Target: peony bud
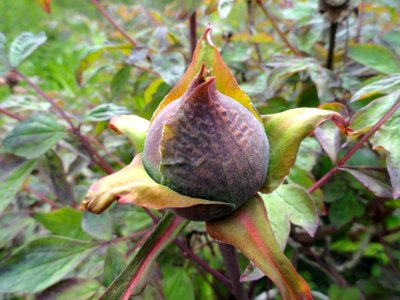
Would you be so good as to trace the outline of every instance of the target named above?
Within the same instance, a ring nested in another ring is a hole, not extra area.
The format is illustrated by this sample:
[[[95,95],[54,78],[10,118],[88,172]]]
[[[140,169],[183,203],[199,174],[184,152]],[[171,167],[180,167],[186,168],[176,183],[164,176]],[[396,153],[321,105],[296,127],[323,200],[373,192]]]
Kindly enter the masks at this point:
[[[191,207],[174,209],[177,214],[192,220],[209,220],[229,214],[255,195],[262,186],[265,180],[267,171],[269,152],[268,140],[261,122],[246,108],[240,103],[216,90],[215,78],[207,76],[204,64],[199,73],[193,80],[183,96],[167,105],[155,118],[150,127],[144,146],[143,163],[149,175],[157,182],[168,187],[181,194],[194,198],[199,198],[233,204],[232,206],[199,205]]]

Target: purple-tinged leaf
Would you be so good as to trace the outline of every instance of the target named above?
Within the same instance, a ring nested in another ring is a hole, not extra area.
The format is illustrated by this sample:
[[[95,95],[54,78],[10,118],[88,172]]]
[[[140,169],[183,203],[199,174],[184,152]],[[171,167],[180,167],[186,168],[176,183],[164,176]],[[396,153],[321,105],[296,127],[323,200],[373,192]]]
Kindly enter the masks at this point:
[[[390,186],[386,183],[388,180],[387,176],[385,173],[373,171],[368,171],[366,170],[362,171],[354,169],[347,168],[343,167],[345,168],[340,168],[340,170],[345,171],[349,173],[354,177],[367,189],[379,197],[386,198],[392,198],[392,190]]]
[[[396,199],[400,197],[400,109],[375,133],[372,142],[374,149],[384,149],[386,153],[386,166],[388,170],[393,191],[393,198]]]
[[[189,221],[174,215],[172,212],[167,212],[153,231],[135,256],[126,267],[111,284],[99,299],[100,300],[117,299],[128,300],[131,295],[136,295],[144,289],[149,271],[152,264],[163,250],[172,242],[189,222]]]
[[[240,208],[230,215],[222,218],[206,222],[207,231],[214,240],[230,244],[241,251],[250,260],[259,268],[275,283],[281,295],[283,300],[304,299],[312,299],[310,288],[303,278],[298,274],[291,263],[282,252],[274,236],[262,198],[253,198],[246,203]]]
[[[364,99],[378,94],[389,94],[399,89],[400,87],[400,74],[396,74],[384,78],[367,85],[363,87],[354,94],[351,99],[351,102]]]
[[[331,161],[335,163],[337,160],[340,149],[340,132],[338,128],[331,122],[325,122],[318,127],[314,130],[314,134],[320,144],[324,150],[328,155],[330,157]]]

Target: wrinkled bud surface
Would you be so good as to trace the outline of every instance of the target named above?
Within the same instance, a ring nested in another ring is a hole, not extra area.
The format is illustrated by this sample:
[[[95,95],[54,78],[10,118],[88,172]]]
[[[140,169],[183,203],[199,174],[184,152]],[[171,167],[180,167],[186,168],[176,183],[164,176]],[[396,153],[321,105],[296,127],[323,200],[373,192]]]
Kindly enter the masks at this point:
[[[268,161],[268,141],[262,125],[249,110],[233,99],[220,93],[216,89],[214,78],[206,78],[204,65],[200,72],[192,82],[185,94],[165,107],[154,120],[150,128],[145,142],[143,160],[146,170],[154,180],[186,196],[235,204],[235,208],[209,205],[199,205],[194,207],[175,209],[177,214],[192,220],[208,220],[228,214],[254,196],[264,183],[266,177]]]

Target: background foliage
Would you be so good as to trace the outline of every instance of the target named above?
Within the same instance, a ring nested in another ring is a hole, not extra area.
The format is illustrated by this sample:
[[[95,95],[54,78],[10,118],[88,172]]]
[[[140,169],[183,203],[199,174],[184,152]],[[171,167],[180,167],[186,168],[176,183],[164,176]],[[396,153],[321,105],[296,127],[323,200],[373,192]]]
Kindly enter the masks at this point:
[[[286,186],[264,199],[270,213],[275,211],[276,236],[283,241],[291,230],[285,252],[310,285],[316,299],[397,299],[400,295],[400,204],[398,198],[400,194],[400,133],[399,111],[395,112],[361,149],[353,154],[344,166],[339,163],[349,148],[398,102],[400,85],[400,5],[394,1],[367,1],[352,2],[359,10],[339,26],[336,37],[335,66],[333,71],[326,69],[329,23],[319,15],[316,1],[270,1],[264,5],[297,53],[291,53],[256,1],[145,1],[113,1],[106,4],[105,9],[126,31],[133,40],[128,40],[109,24],[90,1],[53,0],[50,16],[39,5],[50,1],[1,1],[0,4],[0,46],[0,60],[5,55],[27,80],[12,71],[3,73],[0,79],[0,133],[2,140],[0,164],[0,297],[7,299],[95,299],[123,268],[153,227],[153,222],[142,208],[120,205],[101,215],[79,212],[79,204],[90,185],[112,168],[117,169],[130,162],[134,152],[126,138],[115,134],[106,127],[111,116],[133,113],[148,119],[169,90],[183,74],[191,57],[189,17],[197,11],[197,38],[209,22],[214,26],[213,39],[239,83],[262,114],[274,113],[297,107],[320,107],[340,111],[347,119],[354,134],[346,139],[331,122],[326,122],[303,141],[295,165],[286,181],[297,189],[308,189],[335,166],[336,173],[321,187],[311,192],[315,205],[296,206],[291,200],[291,189]],[[230,291],[189,257],[195,255],[222,274],[226,272],[216,244],[210,241],[202,223],[191,222],[179,239],[190,253],[172,245],[160,257],[151,272],[149,285],[140,297],[144,299],[230,299]],[[271,298],[277,297],[272,283],[265,278],[245,284],[251,298],[265,299],[267,290]],[[78,134],[59,116],[46,97],[50,97],[72,119]],[[307,234],[311,229],[315,206],[320,214],[320,225],[314,237]],[[239,257],[243,271],[248,262],[244,257]],[[96,151],[105,158],[106,166],[96,155]],[[46,93],[32,90],[34,85]],[[284,218],[277,213],[286,211]]]

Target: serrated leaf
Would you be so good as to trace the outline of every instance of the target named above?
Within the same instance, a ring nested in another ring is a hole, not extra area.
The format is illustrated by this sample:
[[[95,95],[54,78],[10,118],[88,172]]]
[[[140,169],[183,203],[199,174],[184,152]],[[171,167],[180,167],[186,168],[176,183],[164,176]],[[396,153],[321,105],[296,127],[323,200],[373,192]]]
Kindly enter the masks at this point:
[[[143,165],[141,154],[138,154],[131,163],[131,164],[119,171],[103,178],[91,186],[82,204],[82,208],[95,213],[101,213],[111,205],[113,201],[118,200],[119,203],[128,203],[145,207],[157,209],[190,207],[198,205],[202,205],[231,206],[231,204],[217,201],[213,201],[185,196],[180,194],[165,186],[156,183],[148,174]]]
[[[42,155],[52,148],[55,144],[63,138],[67,133],[63,126],[60,125],[55,118],[50,115],[43,114],[41,115],[36,115],[24,121],[17,124],[6,136],[3,141],[4,151],[30,159],[36,158]]]
[[[379,94],[388,94],[394,92],[400,88],[400,74],[396,74],[384,78],[367,85],[363,87],[354,94],[351,99],[351,102],[358,100],[360,100]]]
[[[93,63],[99,59],[104,52],[109,51],[121,51],[127,54],[129,53],[133,46],[130,44],[119,44],[117,45],[108,45],[96,46],[89,49],[84,53],[80,61],[75,74],[76,80],[78,84],[82,84],[84,71],[88,69]]]
[[[152,58],[152,62],[154,70],[160,74],[162,78],[168,85],[172,86],[176,84],[182,76],[185,70],[185,63],[184,58],[182,54],[178,52],[169,53],[157,55]]]
[[[368,171],[366,170],[362,171],[354,169],[344,168],[340,168],[340,170],[345,171],[352,175],[355,178],[367,189],[379,197],[386,198],[391,198],[392,194],[392,190],[390,186],[386,183],[388,179],[387,176],[383,176],[386,174],[380,172]]]
[[[35,0],[36,2],[46,13],[50,14],[51,12],[51,0]]]
[[[120,96],[124,89],[127,85],[130,77],[131,68],[129,65],[125,65],[116,73],[112,79],[110,88],[111,92],[111,100],[114,100]]]
[[[82,227],[85,232],[98,239],[103,240],[110,240],[112,236],[113,230],[113,226],[111,217],[109,213],[107,212],[100,215],[93,214],[88,212],[84,212],[82,223]]]
[[[83,212],[76,210],[72,208],[66,207],[51,212],[45,213],[40,212],[38,213],[34,213],[33,216],[37,221],[53,234],[72,238],[80,240],[90,240],[91,238],[88,234],[84,232],[81,226]]]
[[[100,300],[117,299],[128,299],[130,295],[136,295],[142,291],[146,283],[149,271],[152,264],[163,250],[172,242],[188,223],[189,221],[176,216],[171,212],[167,212],[150,235],[133,259],[129,263],[122,273],[118,276],[99,299]]]
[[[332,120],[342,131],[346,132],[346,123],[342,116],[335,112],[326,110],[311,108],[296,108],[280,113],[262,116],[266,133],[268,137],[270,146],[270,154],[267,178],[262,190],[263,193],[269,193],[276,189],[283,181],[289,173],[296,160],[296,157],[301,141],[311,133],[318,125],[327,120]]]
[[[51,150],[46,153],[41,161],[41,169],[48,179],[48,183],[50,187],[57,197],[60,202],[67,205],[71,205],[75,203],[74,191],[70,183],[67,179],[62,160],[57,154],[56,152]]]
[[[285,248],[290,231],[290,223],[304,228],[310,236],[314,236],[319,224],[319,217],[315,206],[309,194],[301,187],[294,185],[282,185],[271,194],[260,194],[263,200],[267,210],[269,220],[275,237],[282,251]]]
[[[108,103],[104,104],[101,104],[94,108],[86,114],[85,120],[90,121],[103,121],[111,119],[113,116],[117,116],[130,114],[130,110],[125,107],[119,106],[112,103]]]
[[[302,277],[298,274],[293,266],[280,249],[272,230],[264,204],[262,199],[254,198],[247,202],[237,210],[231,214],[225,217],[206,222],[207,231],[214,240],[230,244],[239,250],[260,269],[268,277],[274,282],[284,300],[299,299],[312,299],[311,293],[309,287]]]
[[[93,244],[78,241],[72,239],[53,236],[40,238],[30,242],[16,251],[11,257],[0,264],[0,292],[4,292],[11,293],[15,292],[24,293],[35,293],[41,291],[57,282],[70,272],[81,262],[87,257],[94,246]]]
[[[16,194],[21,188],[25,181],[32,171],[36,164],[36,160],[26,160],[22,158],[11,155],[2,155],[0,158],[0,200],[0,215],[8,205],[13,199]]]
[[[393,198],[396,199],[400,197],[400,134],[399,136],[400,128],[400,110],[397,111],[375,134],[372,140],[372,143],[375,149],[384,149],[386,152],[386,165],[389,174],[393,192]]]
[[[389,50],[389,49],[381,45],[373,44],[359,44],[350,46],[347,55],[354,60],[359,63],[385,74],[391,74],[400,73],[400,58]]]
[[[47,36],[44,32],[40,32],[40,33],[36,35],[32,33],[27,32],[23,32],[13,40],[10,46],[9,55],[9,60],[12,67],[16,67],[19,65],[28,57],[40,46],[47,40]]]
[[[109,126],[112,130],[118,134],[122,134],[126,135],[134,147],[137,154],[143,152],[144,144],[150,124],[151,123],[147,120],[138,116],[132,115],[126,115],[124,116],[116,116],[111,119]]]
[[[233,0],[219,0],[218,3],[218,12],[221,19],[222,19],[226,18],[229,14],[232,8],[233,2]]]
[[[197,45],[196,49],[193,55],[193,59],[191,63],[183,76],[179,81],[165,97],[153,115],[152,120],[154,119],[163,108],[173,101],[179,98],[184,94],[193,78],[199,73],[202,64],[205,64],[207,69],[212,69],[212,74],[216,79],[216,87],[218,91],[236,100],[248,109],[256,118],[260,120],[260,118],[257,112],[254,108],[249,97],[241,90],[232,74],[222,59],[217,48],[214,45],[211,39],[212,26],[208,26],[205,30]]]

